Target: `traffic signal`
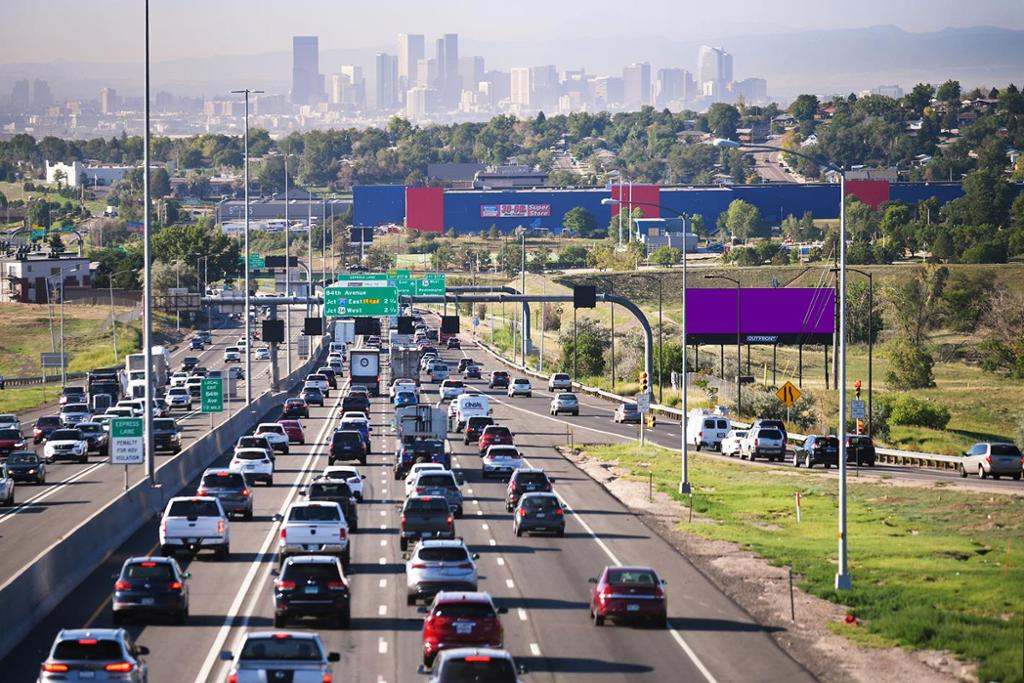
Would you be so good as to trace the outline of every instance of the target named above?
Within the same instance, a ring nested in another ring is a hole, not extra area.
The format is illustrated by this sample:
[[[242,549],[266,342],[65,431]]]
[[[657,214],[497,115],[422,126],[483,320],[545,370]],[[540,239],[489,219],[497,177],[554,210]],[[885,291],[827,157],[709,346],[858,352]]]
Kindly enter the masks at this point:
[[[857,379],[854,384],[855,394],[856,399],[860,400],[861,394],[861,389],[862,385],[861,380]]]
[[[641,383],[641,394],[647,394],[649,389],[649,382],[648,373],[645,371],[641,373],[640,381]]]

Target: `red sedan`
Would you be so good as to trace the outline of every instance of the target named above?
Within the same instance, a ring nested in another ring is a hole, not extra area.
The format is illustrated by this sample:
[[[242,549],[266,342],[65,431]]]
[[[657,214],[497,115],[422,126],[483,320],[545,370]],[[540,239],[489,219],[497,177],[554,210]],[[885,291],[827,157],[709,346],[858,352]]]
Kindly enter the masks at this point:
[[[443,591],[438,593],[429,608],[421,608],[419,612],[427,614],[423,624],[423,661],[425,666],[430,667],[439,652],[448,649],[468,647],[487,647],[499,649],[503,647],[503,628],[498,614],[507,613],[507,608],[496,608],[489,594],[482,592],[454,592]]]
[[[297,443],[301,445],[305,443],[304,432],[302,425],[298,420],[290,419],[279,420],[279,424],[283,426],[290,443]]]
[[[606,618],[621,621],[646,621],[659,626],[667,624],[667,602],[664,587],[665,581],[659,578],[654,570],[648,567],[618,567],[610,566],[605,568],[600,578],[588,579],[593,585],[590,591],[590,615],[596,627],[603,625]]]

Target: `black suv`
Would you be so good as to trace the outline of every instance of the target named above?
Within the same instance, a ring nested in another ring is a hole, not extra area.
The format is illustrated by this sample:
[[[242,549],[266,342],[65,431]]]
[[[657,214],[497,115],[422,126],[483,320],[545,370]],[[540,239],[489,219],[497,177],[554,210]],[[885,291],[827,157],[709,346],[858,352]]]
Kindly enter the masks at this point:
[[[488,388],[507,388],[509,384],[509,374],[505,371],[495,371],[491,373],[488,383]]]
[[[367,450],[361,432],[353,430],[340,430],[333,433],[331,440],[329,456],[329,465],[333,465],[336,460],[357,460],[362,464],[366,464]]]
[[[325,477],[318,477],[309,484],[308,489],[300,491],[300,495],[306,496],[309,501],[324,501],[337,503],[341,508],[350,532],[358,531],[358,514],[357,499],[346,482]]]
[[[332,620],[337,628],[347,628],[350,624],[350,595],[348,583],[342,571],[341,561],[332,556],[302,556],[288,558],[283,564],[274,586],[274,601],[275,605],[274,628],[284,628],[289,619],[304,617],[325,617]]]
[[[351,393],[344,397],[342,401],[341,410],[342,414],[346,412],[362,412],[369,417],[370,407],[371,404],[368,396],[361,393]]]
[[[554,478],[548,477],[544,471],[539,469],[518,469],[512,473],[506,492],[506,510],[511,513],[518,504],[520,499],[524,494],[538,492],[551,492]]]
[[[469,418],[464,433],[464,443],[467,444],[478,441],[485,427],[494,424],[493,418],[489,416],[474,416]]]
[[[839,440],[833,435],[811,435],[806,437],[803,443],[794,449],[793,464],[798,467],[803,464],[810,468],[814,465],[819,464],[826,467],[838,466],[839,454]]]
[[[846,457],[848,462],[854,462],[858,465],[864,464],[873,467],[876,463],[876,452],[873,440],[870,436],[851,434],[847,436],[846,449]]]
[[[186,372],[190,372],[199,365],[199,358],[192,356],[186,356],[182,362],[182,370]]]
[[[171,418],[158,418],[153,420],[153,437],[155,450],[169,450],[176,454],[181,451],[181,445],[180,430],[175,420]]]

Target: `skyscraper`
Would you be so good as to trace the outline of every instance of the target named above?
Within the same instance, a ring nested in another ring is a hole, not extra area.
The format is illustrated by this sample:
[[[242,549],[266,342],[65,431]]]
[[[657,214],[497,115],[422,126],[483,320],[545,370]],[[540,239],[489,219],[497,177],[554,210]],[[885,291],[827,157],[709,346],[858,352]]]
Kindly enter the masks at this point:
[[[103,88],[100,92],[100,112],[103,114],[114,114],[118,109],[118,97],[115,89],[111,88]]]
[[[403,92],[408,89],[418,84],[416,80],[418,62],[425,57],[425,49],[424,36],[420,34],[398,34],[398,82],[399,90]]]
[[[687,70],[676,68],[658,69],[654,92],[654,105],[660,108],[665,107],[674,102],[680,103],[692,100],[695,94],[693,88],[693,77]]]
[[[450,33],[443,36],[444,51],[443,67],[439,56],[439,66],[443,75],[443,84],[442,89],[444,100],[444,104],[448,107],[454,108],[458,103],[462,88],[459,72],[459,65],[458,34]]]
[[[477,90],[479,82],[483,80],[485,71],[484,58],[479,56],[459,57],[459,75],[462,90]]]
[[[445,57],[446,58],[445,42],[443,38],[439,38],[435,40],[435,63],[436,65],[435,82],[427,85],[435,88],[443,92],[446,73]]]
[[[530,106],[532,93],[531,82],[531,69],[527,67],[513,67],[511,70],[511,87],[510,98],[512,103],[523,106]]]
[[[363,109],[366,104],[365,80],[361,66],[353,65],[342,65],[340,68],[341,73],[347,77],[351,89],[348,95],[345,99],[345,103],[353,105],[359,109]]]
[[[14,109],[27,109],[31,103],[30,94],[30,81],[26,79],[15,81],[12,91],[11,102]]]
[[[398,57],[382,53],[378,53],[375,57],[375,75],[376,79],[375,90],[375,105],[377,110],[387,112],[393,111],[398,103]]]
[[[294,36],[293,41],[293,63],[291,101],[295,105],[315,104],[325,99],[323,76],[319,72],[318,36]]]
[[[33,83],[33,104],[36,109],[44,109],[53,105],[53,96],[47,81],[39,79],[35,79]]]
[[[560,87],[557,70],[554,65],[544,65],[530,68],[530,84],[531,90],[530,105],[538,109],[547,109],[551,111],[557,104],[560,93]]]
[[[733,62],[732,55],[721,48],[717,48],[704,45],[699,48],[698,57],[697,82],[699,87],[706,94],[711,92],[720,93],[725,91],[726,87],[733,79]],[[713,86],[708,86],[708,82],[714,82]]]
[[[623,68],[623,90],[624,105],[628,108],[638,109],[640,106],[651,104],[651,91],[650,64],[645,62],[631,64]]]

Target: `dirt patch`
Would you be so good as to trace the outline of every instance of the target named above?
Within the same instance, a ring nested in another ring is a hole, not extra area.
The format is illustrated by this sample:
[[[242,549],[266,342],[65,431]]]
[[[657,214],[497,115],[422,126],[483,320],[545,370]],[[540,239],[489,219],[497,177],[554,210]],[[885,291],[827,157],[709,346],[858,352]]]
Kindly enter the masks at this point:
[[[699,514],[695,514],[666,494],[650,490],[648,483],[631,478],[625,469],[612,462],[599,461],[567,448],[558,448],[560,452],[630,509],[646,524],[685,556],[727,595],[743,608],[761,625],[781,629],[772,636],[784,650],[822,681],[835,682],[876,683],[880,681],[952,682],[977,681],[975,667],[958,659],[951,653],[939,651],[909,651],[894,647],[870,647],[856,643],[832,631],[848,615],[845,607],[813,596],[794,587],[793,602],[796,622],[791,621],[788,571],[733,543],[707,539],[687,533],[679,527],[691,523],[716,523]]]

